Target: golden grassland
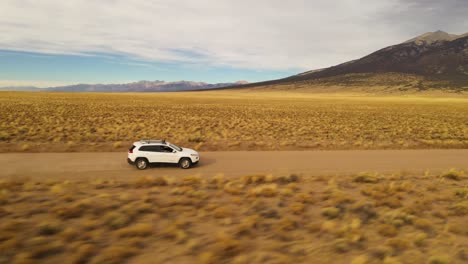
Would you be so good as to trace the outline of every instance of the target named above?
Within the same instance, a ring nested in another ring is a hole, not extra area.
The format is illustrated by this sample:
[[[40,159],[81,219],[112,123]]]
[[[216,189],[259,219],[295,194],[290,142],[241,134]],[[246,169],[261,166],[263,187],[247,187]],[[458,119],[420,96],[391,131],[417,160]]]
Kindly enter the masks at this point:
[[[320,94],[285,92],[261,92],[236,90],[202,92],[134,94],[82,93],[0,92],[0,151],[124,151],[135,140],[164,138],[181,145],[202,150],[285,150],[318,149],[374,149],[441,148],[468,148],[468,99],[464,97],[459,98],[399,96],[375,96],[355,94]]]
[[[207,179],[195,176],[178,177],[144,177],[128,181],[108,181],[100,180],[71,182],[54,180],[32,181],[26,179],[0,182],[0,263],[120,263],[126,261],[133,263],[349,263],[357,264],[372,263],[466,263],[468,259],[468,178],[463,171],[451,170],[441,174],[390,174],[362,173],[350,176],[252,175],[234,178],[217,175]]]
[[[315,93],[319,92],[326,93],[339,93],[348,92],[382,95],[421,95],[444,96],[464,96],[468,95],[468,79],[447,81],[434,79],[412,74],[394,73],[389,73],[354,73],[322,78],[285,83],[283,82],[272,83],[267,85],[252,87],[251,90],[273,90],[309,92]]]

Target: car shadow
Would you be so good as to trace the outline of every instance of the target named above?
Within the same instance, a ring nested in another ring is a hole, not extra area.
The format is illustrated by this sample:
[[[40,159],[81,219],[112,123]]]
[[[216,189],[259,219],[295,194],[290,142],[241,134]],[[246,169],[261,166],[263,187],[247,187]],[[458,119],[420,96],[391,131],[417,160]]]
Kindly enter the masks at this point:
[[[149,163],[149,168],[179,168],[179,165],[175,163],[151,163],[150,165]],[[205,166],[208,166],[212,164],[216,163],[216,159],[212,158],[202,158],[197,164],[193,165],[192,169],[193,168],[201,167]]]
[[[175,168],[179,168],[179,165],[178,164],[170,163],[151,163],[150,165],[149,163],[149,168],[172,168],[170,167]]]
[[[198,167],[210,165],[216,163],[216,159],[212,158],[202,158],[201,160],[200,158],[200,162],[197,165]]]

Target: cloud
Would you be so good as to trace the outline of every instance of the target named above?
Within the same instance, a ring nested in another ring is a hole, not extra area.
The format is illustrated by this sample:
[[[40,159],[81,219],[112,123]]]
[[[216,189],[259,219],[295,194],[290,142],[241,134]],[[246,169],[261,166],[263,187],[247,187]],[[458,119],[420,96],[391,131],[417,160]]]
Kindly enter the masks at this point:
[[[52,81],[40,80],[0,80],[0,87],[5,87],[32,86],[41,88],[48,87],[61,86],[70,85],[73,83],[69,82]]]
[[[275,70],[298,69],[314,69],[329,66],[360,57],[385,46],[401,42],[422,33],[439,29],[459,33],[468,27],[468,5],[465,0],[429,1],[420,0],[400,1],[355,0],[317,1],[295,0],[286,1],[274,0],[249,1],[245,0],[199,0],[159,1],[137,0],[132,1],[118,0],[83,1],[75,0],[2,0],[0,6],[0,49],[29,51],[42,53],[63,54],[116,54],[137,60],[180,63],[203,67],[218,66],[239,68]]]

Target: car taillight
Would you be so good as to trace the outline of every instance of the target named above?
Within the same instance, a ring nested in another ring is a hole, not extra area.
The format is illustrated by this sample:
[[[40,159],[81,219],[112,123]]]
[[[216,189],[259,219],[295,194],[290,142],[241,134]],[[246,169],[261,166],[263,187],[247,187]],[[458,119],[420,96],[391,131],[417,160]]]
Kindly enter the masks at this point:
[[[129,154],[133,154],[133,150],[132,149],[128,151]]]

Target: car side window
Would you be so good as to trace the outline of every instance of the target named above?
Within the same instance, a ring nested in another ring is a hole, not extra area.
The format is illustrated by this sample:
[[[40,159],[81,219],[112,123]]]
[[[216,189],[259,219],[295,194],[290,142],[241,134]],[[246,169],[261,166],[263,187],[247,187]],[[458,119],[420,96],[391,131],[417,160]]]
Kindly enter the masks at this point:
[[[159,146],[143,146],[138,150],[142,151],[153,152],[160,152],[160,150]]]
[[[149,151],[148,147],[150,146],[143,146],[139,148],[139,151]]]
[[[161,147],[161,152],[172,153],[173,151],[173,149],[169,147],[165,146],[161,146],[160,149]]]

